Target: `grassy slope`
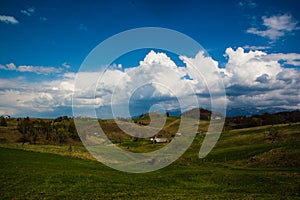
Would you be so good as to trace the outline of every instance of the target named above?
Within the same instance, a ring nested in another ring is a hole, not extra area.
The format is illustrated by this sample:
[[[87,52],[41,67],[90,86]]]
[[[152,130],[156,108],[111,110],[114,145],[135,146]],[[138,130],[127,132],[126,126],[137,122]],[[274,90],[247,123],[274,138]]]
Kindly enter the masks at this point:
[[[265,199],[294,198],[298,195],[299,187],[299,174],[289,171],[282,170],[279,174],[277,170],[245,169],[238,169],[221,167],[208,164],[197,166],[193,165],[187,166],[176,163],[164,169],[155,172],[143,174],[130,174],[113,170],[104,166],[97,162],[44,153],[40,153],[1,148],[0,152],[1,164],[1,176],[0,190],[3,199],[51,198],[84,199],[110,199],[123,198],[130,199],[134,198],[147,199],[163,199],[167,198],[174,199],[198,199],[202,198],[239,199]]]
[[[269,130],[269,126],[228,131],[224,132],[213,151],[205,158],[200,160],[197,156],[204,136],[197,136],[194,142],[187,152],[179,159],[168,167],[155,172],[143,174],[131,174],[115,171],[95,161],[69,157],[74,156],[85,158],[89,158],[83,147],[74,147],[70,152],[67,146],[56,146],[30,145],[20,146],[2,144],[2,146],[13,148],[23,148],[28,150],[57,153],[66,156],[61,156],[45,153],[40,153],[4,148],[0,148],[0,189],[1,197],[5,199],[59,198],[78,199],[130,199],[134,198],[145,199],[206,199],[291,199],[300,198],[300,173],[299,162],[300,148],[299,136],[300,125],[286,126],[278,126],[280,132],[279,137],[273,145],[264,135],[264,131]],[[137,152],[140,146],[146,146],[140,151],[150,151],[153,145],[143,140],[134,143],[128,139],[128,145],[136,146]],[[175,129],[176,119],[168,121],[165,128],[172,133]],[[206,125],[204,120],[202,128]]]

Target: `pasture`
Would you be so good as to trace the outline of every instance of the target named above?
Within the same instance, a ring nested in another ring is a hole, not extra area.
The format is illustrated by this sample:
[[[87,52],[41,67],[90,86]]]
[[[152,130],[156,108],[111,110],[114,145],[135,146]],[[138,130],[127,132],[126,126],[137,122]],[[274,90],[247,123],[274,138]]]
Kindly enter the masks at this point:
[[[269,130],[270,126],[264,126],[253,128],[225,131],[213,151],[203,159],[197,158],[204,135],[197,136],[188,151],[176,161],[169,166],[158,171],[141,174],[131,174],[114,170],[94,160],[82,146],[75,146],[65,145],[56,146],[42,145],[1,144],[0,153],[0,191],[2,199],[140,199],[295,199],[300,198],[300,165],[299,161],[300,149],[299,135],[300,125],[278,125],[279,136],[273,144],[265,135],[265,131]],[[119,146],[129,145],[138,152],[139,146],[143,146],[143,151],[149,150],[153,144],[143,140],[136,141],[126,140]]]

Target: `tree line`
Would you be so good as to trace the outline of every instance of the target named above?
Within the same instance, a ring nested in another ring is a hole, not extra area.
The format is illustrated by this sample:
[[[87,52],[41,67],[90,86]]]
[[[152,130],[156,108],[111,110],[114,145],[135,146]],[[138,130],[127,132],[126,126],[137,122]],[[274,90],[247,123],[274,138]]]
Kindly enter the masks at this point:
[[[280,112],[273,114],[268,113],[264,113],[260,115],[245,116],[231,117],[226,118],[225,123],[225,127],[228,129],[234,128],[232,129],[246,128],[258,126],[269,125],[273,125],[287,123],[293,123],[300,122],[300,111],[293,111],[289,112]]]
[[[17,130],[22,134],[18,141],[24,143],[28,142],[32,144],[42,143],[51,144],[62,144],[66,143],[71,140],[80,140],[76,130],[75,124],[73,119],[66,116],[62,116],[52,120],[35,119],[31,119],[27,117],[23,119],[19,119],[17,126]]]

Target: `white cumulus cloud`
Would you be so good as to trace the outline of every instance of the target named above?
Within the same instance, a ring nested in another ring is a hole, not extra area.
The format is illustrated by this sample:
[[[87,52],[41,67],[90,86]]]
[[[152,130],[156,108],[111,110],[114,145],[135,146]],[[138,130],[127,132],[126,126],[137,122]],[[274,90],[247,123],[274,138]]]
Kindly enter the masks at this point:
[[[19,23],[17,19],[14,19],[16,18],[12,16],[0,15],[0,22],[3,22],[9,24],[18,24]]]
[[[238,48],[235,50],[231,48],[227,48],[226,53],[228,61],[224,69],[220,69],[224,75],[223,79],[225,84],[227,95],[229,97],[231,105],[255,106],[260,107],[270,106],[285,107],[289,106],[290,108],[299,109],[300,107],[300,98],[299,94],[300,82],[300,72],[296,68],[299,64],[300,54],[291,53],[289,54],[270,54],[260,51],[253,51],[245,52],[243,48]],[[285,64],[293,65],[294,68],[285,68]]]
[[[265,16],[262,17],[264,29],[260,29],[256,27],[252,27],[247,30],[247,33],[254,34],[259,36],[268,38],[273,41],[274,41],[286,35],[287,33],[292,32],[299,29],[298,25],[297,27],[298,21],[294,20],[292,16],[293,15],[285,14],[283,15],[278,15],[269,17]]]
[[[177,66],[173,60],[168,56],[165,53],[150,51],[139,64],[139,66],[123,69],[114,67],[105,71],[99,80],[95,79],[100,76],[92,77],[90,73],[86,72],[81,72],[78,86],[79,90],[77,91],[78,97],[76,102],[79,104],[81,99],[85,99],[84,103],[88,102],[87,99],[93,98],[93,95],[96,95],[96,100],[99,104],[98,106],[103,107],[112,105],[118,107],[117,111],[117,116],[124,115],[130,101],[134,101],[136,106],[140,102],[145,102],[140,106],[147,107],[147,103],[159,103],[167,109],[181,109],[185,110],[197,106],[191,102],[193,97],[197,98],[201,94],[208,95],[207,87],[219,92],[220,85],[217,84],[218,63],[209,57],[205,56],[203,52],[199,52],[193,59],[185,56],[180,56],[180,58],[187,66]],[[208,106],[209,100],[204,98],[200,101]],[[178,99],[185,104],[178,108]],[[97,92],[93,92],[96,84]],[[93,81],[98,81],[97,84]]]
[[[176,98],[180,98],[188,105],[194,106],[189,99],[195,94],[202,108],[210,104],[210,92],[217,95],[220,89],[219,72],[226,91],[228,107],[257,107],[264,108],[273,107],[295,109],[300,109],[300,98],[299,94],[300,82],[299,62],[300,54],[292,53],[285,54],[281,53],[269,54],[260,50],[248,51],[240,47],[236,49],[227,48],[225,53],[228,59],[224,68],[218,68],[219,63],[212,58],[200,51],[195,57],[179,56],[185,66],[178,66],[167,54],[151,51],[146,56],[137,66],[129,68],[122,68],[115,64],[104,72],[66,72],[55,79],[36,82],[21,77],[12,79],[6,78],[0,78],[0,114],[20,115],[26,111],[42,112],[52,112],[61,107],[72,108],[72,97],[75,90],[76,96],[73,100],[73,106],[84,109],[93,106],[105,108],[113,103],[117,116],[125,116],[128,105],[132,100],[135,106],[143,108],[153,104],[159,104],[170,110],[178,108],[178,102]],[[33,71],[41,73],[51,73],[54,69],[48,71],[43,68],[17,66],[11,63],[4,66],[0,65],[1,69],[19,71]],[[216,101],[222,103],[224,99],[220,98]],[[187,105],[184,109],[190,109]],[[289,65],[288,69],[285,65]]]

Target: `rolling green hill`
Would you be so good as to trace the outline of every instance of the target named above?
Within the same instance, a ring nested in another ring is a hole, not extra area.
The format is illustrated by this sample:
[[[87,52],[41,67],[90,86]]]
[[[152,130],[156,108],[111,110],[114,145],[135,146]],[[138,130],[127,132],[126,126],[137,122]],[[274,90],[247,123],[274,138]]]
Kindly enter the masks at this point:
[[[142,174],[132,174],[121,172],[111,169],[96,161],[89,154],[84,147],[76,143],[67,143],[58,145],[32,144],[23,144],[14,142],[20,135],[13,127],[13,122],[8,121],[8,127],[1,127],[0,170],[0,191],[2,199],[140,199],[295,199],[300,198],[300,124],[295,123],[261,126],[249,128],[229,130],[223,132],[216,146],[208,156],[202,159],[198,159],[198,153],[202,142],[205,135],[198,135],[186,153],[168,167],[154,172]],[[115,142],[121,147],[136,152],[146,152],[168,144],[152,144],[147,138],[134,140],[130,137],[124,137],[121,143]],[[180,119],[176,117],[169,117],[164,127],[165,133],[172,134],[176,132]],[[199,129],[205,131],[209,121],[201,121]],[[113,121],[103,121],[110,130],[114,129]]]

